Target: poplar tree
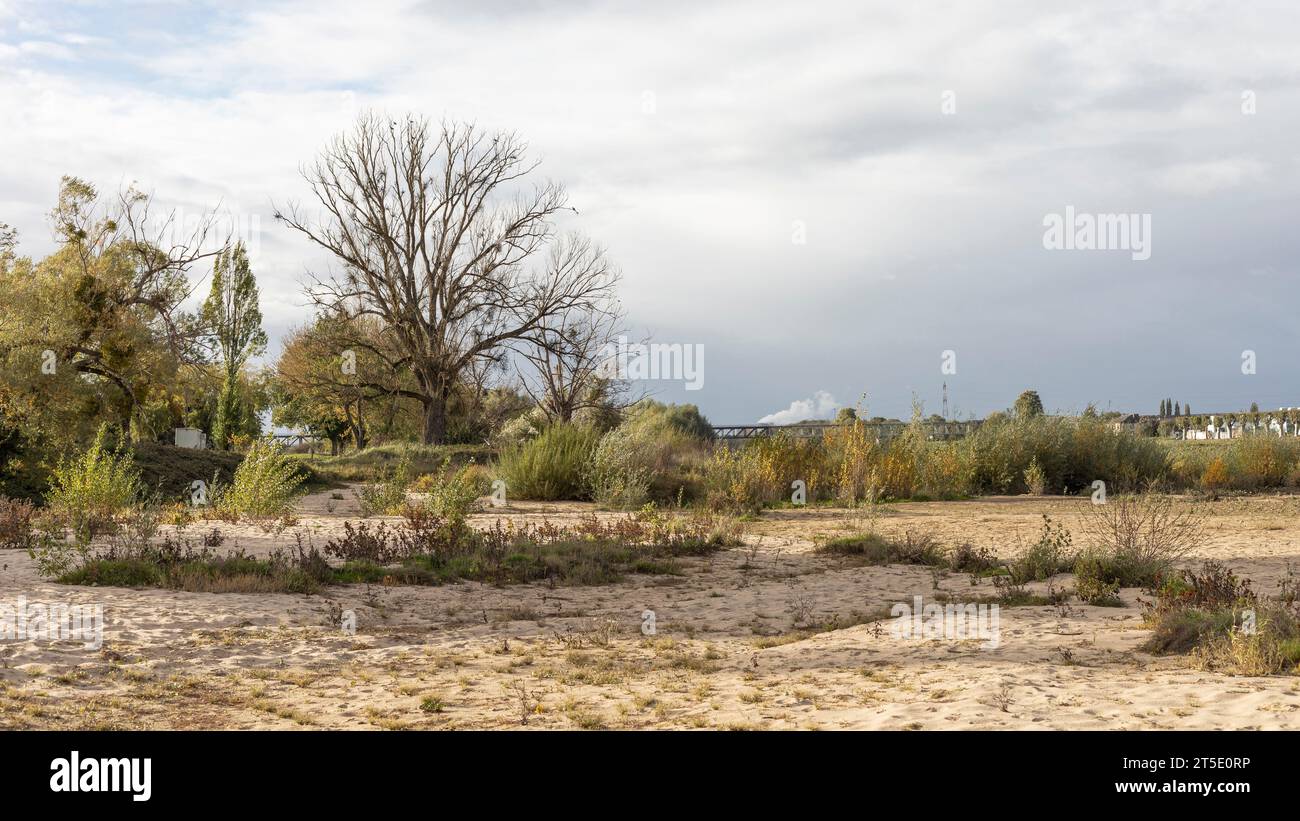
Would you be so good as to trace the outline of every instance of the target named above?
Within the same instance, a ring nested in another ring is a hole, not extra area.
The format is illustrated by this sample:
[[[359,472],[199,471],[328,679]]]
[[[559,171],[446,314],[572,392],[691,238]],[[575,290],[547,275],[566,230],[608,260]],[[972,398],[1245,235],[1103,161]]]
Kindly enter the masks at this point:
[[[213,447],[227,449],[240,417],[239,374],[249,358],[265,352],[267,337],[263,329],[256,282],[248,261],[245,247],[242,242],[218,254],[214,264],[211,291],[203,306],[202,316],[219,350],[224,370],[223,381],[212,428]]]

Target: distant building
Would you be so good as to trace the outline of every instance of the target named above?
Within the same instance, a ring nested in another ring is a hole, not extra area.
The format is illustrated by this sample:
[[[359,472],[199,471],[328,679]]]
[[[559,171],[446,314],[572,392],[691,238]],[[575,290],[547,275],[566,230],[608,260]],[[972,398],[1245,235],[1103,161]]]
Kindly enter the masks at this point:
[[[193,428],[176,428],[174,431],[174,442],[176,446],[191,449],[207,449],[209,446],[207,435],[201,430]]]

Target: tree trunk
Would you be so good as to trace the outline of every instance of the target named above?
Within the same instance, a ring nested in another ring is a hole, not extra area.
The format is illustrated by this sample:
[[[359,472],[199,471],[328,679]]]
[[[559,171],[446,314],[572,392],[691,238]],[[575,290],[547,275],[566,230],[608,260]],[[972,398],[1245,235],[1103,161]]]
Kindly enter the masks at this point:
[[[133,444],[132,424],[134,419],[134,414],[136,407],[133,395],[128,395],[126,406],[121,415],[121,421],[119,422],[121,429],[119,446],[125,448],[130,448]]]
[[[442,396],[436,396],[423,404],[423,443],[427,445],[434,445],[443,444],[446,438],[447,418],[447,398]]]

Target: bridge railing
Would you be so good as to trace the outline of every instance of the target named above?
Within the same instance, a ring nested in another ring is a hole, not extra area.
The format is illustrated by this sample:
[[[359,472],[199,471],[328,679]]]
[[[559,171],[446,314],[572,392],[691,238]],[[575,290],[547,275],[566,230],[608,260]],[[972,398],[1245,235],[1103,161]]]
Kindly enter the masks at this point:
[[[772,424],[712,425],[715,437],[721,440],[734,441],[778,435],[784,435],[800,438],[815,438],[823,436],[828,431],[850,423],[822,422],[807,422],[784,425]],[[928,438],[939,440],[958,439],[967,435],[980,425],[979,420],[963,421],[923,421],[922,425],[926,429]],[[876,438],[884,440],[898,436],[908,427],[908,423],[898,422],[875,422],[861,421],[862,425],[875,434]]]

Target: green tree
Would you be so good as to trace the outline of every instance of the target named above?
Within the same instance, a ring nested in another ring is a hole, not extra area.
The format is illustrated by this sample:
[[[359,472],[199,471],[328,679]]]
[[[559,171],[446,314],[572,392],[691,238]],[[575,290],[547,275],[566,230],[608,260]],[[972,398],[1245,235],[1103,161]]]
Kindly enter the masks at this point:
[[[217,252],[205,250],[210,218],[204,219],[190,237],[175,236],[174,221],[151,218],[149,197],[131,188],[105,202],[90,183],[65,176],[51,218],[57,249],[37,263],[14,254],[14,234],[6,228],[0,231],[0,401],[5,416],[24,417],[25,435],[43,438],[60,450],[109,418],[126,437],[158,434],[142,410],[166,395],[181,367],[203,361],[201,321],[181,307],[191,292],[188,266]]]
[[[351,317],[335,313],[319,314],[310,325],[293,330],[282,342],[281,356],[276,366],[277,406],[272,415],[275,423],[304,427],[338,445],[343,431],[358,450],[369,445],[372,425],[390,415],[405,416],[419,399],[409,370],[402,367],[400,357],[391,351],[388,331],[371,317]]]
[[[855,409],[851,407],[843,407],[838,410],[835,420],[836,424],[851,424],[857,420],[857,414]]]
[[[1033,390],[1025,390],[1016,400],[1013,409],[1016,416],[1022,418],[1029,418],[1044,415],[1044,406],[1037,392]]]
[[[228,448],[231,435],[240,431],[239,421],[242,414],[239,393],[239,373],[248,359],[265,352],[267,337],[261,326],[262,321],[255,278],[249,264],[245,247],[242,242],[219,254],[214,263],[211,291],[203,306],[202,319],[208,327],[219,350],[225,372],[212,429],[214,446],[223,450]]]

